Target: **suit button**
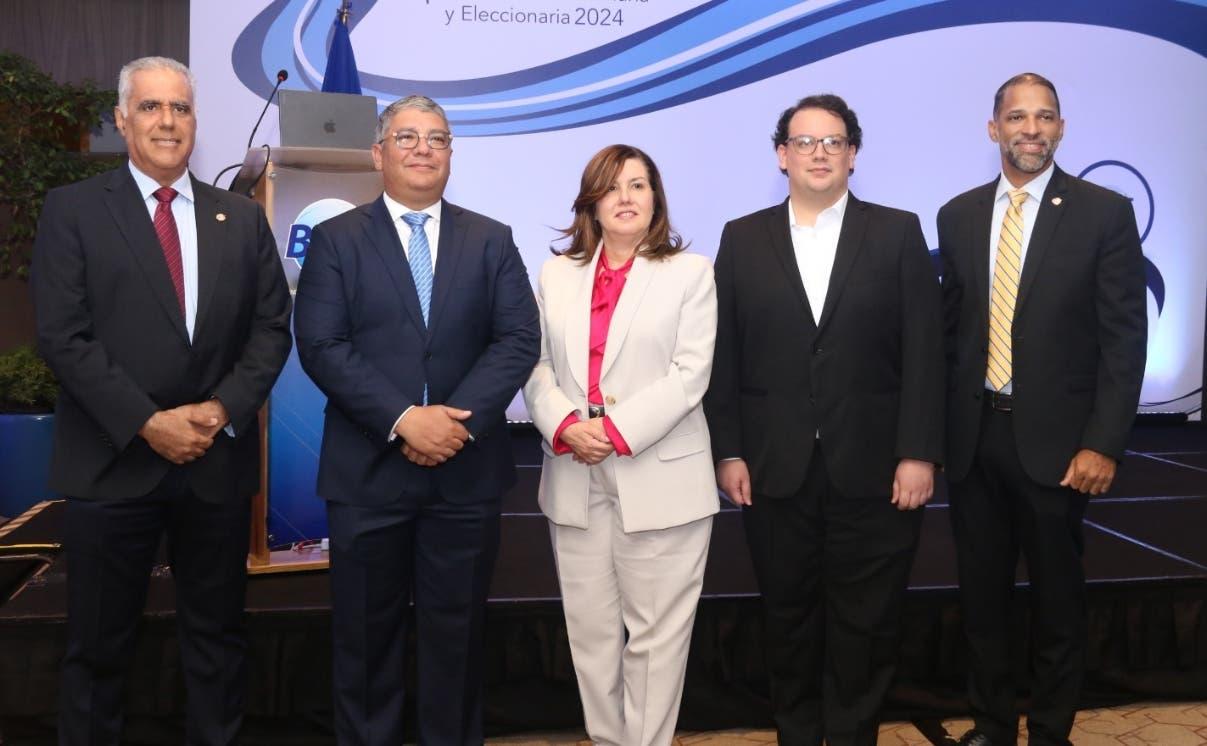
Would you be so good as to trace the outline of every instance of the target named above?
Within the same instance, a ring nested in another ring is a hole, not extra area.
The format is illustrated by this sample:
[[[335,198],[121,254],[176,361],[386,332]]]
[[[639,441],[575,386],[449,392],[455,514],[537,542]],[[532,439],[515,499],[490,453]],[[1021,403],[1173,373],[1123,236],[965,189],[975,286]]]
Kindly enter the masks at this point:
[[[819,346],[815,346],[813,351],[815,355],[817,355],[824,354],[824,350],[823,348]]]
[[[430,352],[429,352],[425,354],[425,360],[431,360],[433,356]]]
[[[613,406],[617,403],[613,396],[605,396],[605,406]]]
[[[982,392],[978,391],[974,393],[973,394],[973,399],[976,400],[980,400],[981,398],[981,393]]]

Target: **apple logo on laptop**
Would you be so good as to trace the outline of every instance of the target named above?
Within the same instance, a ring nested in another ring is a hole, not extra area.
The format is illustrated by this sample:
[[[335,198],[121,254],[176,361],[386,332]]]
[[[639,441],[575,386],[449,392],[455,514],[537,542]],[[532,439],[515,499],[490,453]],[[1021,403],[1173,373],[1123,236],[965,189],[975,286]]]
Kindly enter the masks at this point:
[[[328,134],[335,134],[336,128],[334,120],[327,120],[323,126],[324,131]]]

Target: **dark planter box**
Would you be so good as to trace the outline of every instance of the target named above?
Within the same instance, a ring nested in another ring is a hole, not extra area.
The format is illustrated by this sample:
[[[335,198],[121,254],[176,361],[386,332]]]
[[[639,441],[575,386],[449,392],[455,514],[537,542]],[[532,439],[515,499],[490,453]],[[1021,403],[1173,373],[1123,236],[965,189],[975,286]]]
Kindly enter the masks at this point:
[[[58,497],[47,485],[51,452],[54,419],[53,414],[0,414],[0,516],[15,517],[37,502]]]

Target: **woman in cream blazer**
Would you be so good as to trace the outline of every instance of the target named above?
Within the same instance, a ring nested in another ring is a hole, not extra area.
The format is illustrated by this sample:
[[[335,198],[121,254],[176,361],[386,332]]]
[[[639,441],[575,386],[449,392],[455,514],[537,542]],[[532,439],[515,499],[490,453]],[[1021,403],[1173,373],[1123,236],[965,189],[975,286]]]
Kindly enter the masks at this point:
[[[549,520],[570,641],[588,733],[594,743],[624,746],[671,743],[678,714],[691,631],[703,578],[713,515],[718,509],[709,435],[701,404],[711,371],[716,321],[716,298],[711,264],[705,257],[683,253],[681,239],[671,231],[660,175],[650,157],[634,147],[614,144],[595,155],[584,170],[567,249],[544,264],[539,280],[543,352],[523,392],[527,407],[543,437],[544,456],[538,503]]]

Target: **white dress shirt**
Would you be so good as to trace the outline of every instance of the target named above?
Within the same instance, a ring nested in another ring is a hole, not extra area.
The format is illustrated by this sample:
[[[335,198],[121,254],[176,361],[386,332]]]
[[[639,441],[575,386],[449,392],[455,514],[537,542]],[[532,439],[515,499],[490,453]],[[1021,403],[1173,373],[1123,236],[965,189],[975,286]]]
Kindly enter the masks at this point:
[[[177,191],[177,197],[171,202],[171,209],[176,225],[181,249],[183,284],[185,296],[185,315],[186,329],[191,343],[193,338],[197,309],[198,287],[198,245],[194,196],[190,173],[186,170],[184,174],[169,186]],[[142,172],[130,161],[128,165],[140,193],[143,197],[153,223],[158,201],[153,195],[162,185]],[[233,425],[228,423],[222,430],[230,437],[235,437]]]
[[[1052,177],[1054,164],[1050,163],[1047,169],[1021,187],[1028,195],[1021,207],[1023,218],[1023,238],[1020,251],[1020,269],[1024,268],[1030,240],[1044,193]],[[1003,172],[999,179],[995,195],[989,240],[988,287],[992,289],[993,279],[993,271],[996,260],[998,244],[1005,215],[1010,203],[1009,192],[1014,188]],[[1001,393],[1010,394],[1012,390],[1012,380],[1001,389]],[[986,376],[985,387],[989,390],[996,390]]]
[[[442,212],[442,201],[437,202],[423,209],[413,210],[391,198],[388,194],[383,193],[383,200],[399,237],[405,255],[409,263],[409,243],[412,233],[412,227],[402,220],[402,215],[413,212],[429,214],[429,219],[424,223],[423,228],[428,240],[430,254],[433,265],[433,277],[436,264],[439,241],[439,235]]]
[[[788,213],[791,238],[796,262],[815,322],[819,322],[824,306],[846,207],[848,202],[849,192],[844,191],[843,195],[832,205],[819,213],[814,225],[810,226],[798,223],[790,199],[788,203]]]
[[[406,258],[409,263],[409,244],[413,228],[402,219],[403,215],[412,212],[426,213],[430,218],[424,223],[423,228],[428,240],[430,256],[432,261],[433,277],[436,264],[439,241],[439,235],[442,212],[442,201],[438,200],[435,204],[419,210],[413,210],[398,202],[383,192],[383,200],[396,230]],[[400,414],[387,437],[387,442],[393,442],[397,437],[396,428],[406,415],[415,405],[411,405]]]
[[[182,262],[186,329],[190,340],[193,336],[197,310],[198,284],[198,245],[193,188],[188,170],[170,186],[179,193],[170,205],[179,236]],[[141,171],[130,161],[129,168],[153,223],[158,201],[152,194],[162,186]]]

